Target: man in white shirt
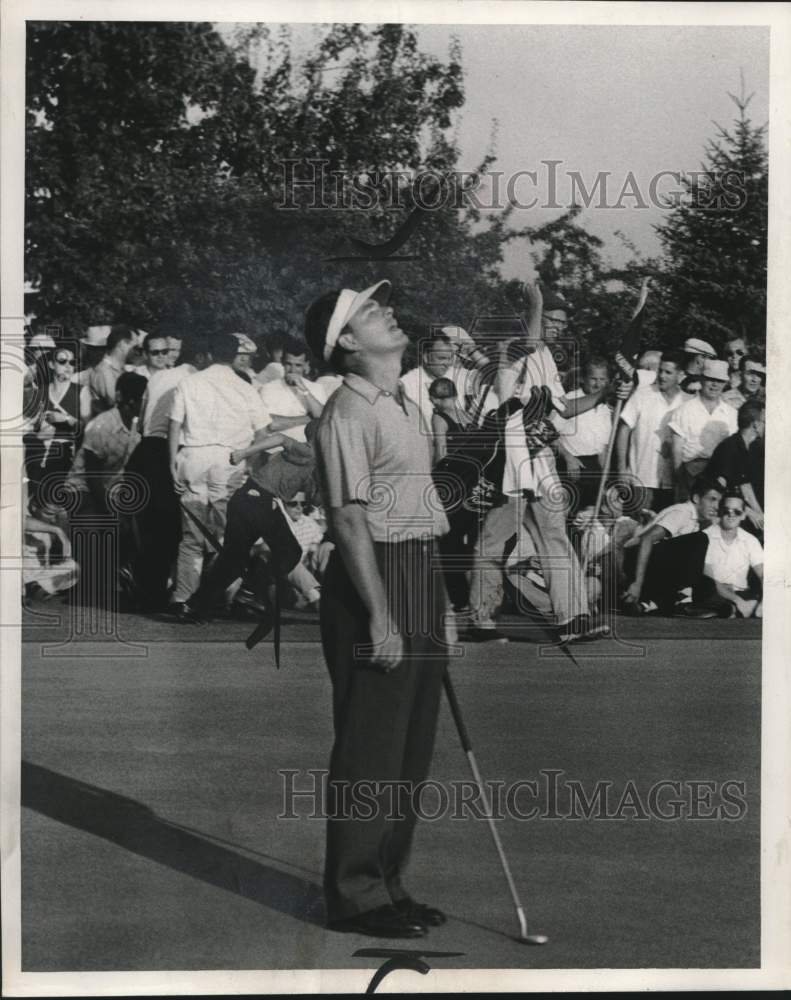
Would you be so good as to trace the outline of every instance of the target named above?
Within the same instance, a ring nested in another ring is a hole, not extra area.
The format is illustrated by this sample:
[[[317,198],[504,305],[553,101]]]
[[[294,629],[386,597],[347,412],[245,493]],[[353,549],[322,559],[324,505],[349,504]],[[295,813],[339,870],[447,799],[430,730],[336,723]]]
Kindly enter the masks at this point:
[[[714,450],[723,439],[737,432],[737,411],[722,400],[721,396],[728,379],[728,369],[726,361],[707,359],[704,364],[700,391],[698,395],[679,406],[673,415],[670,425],[673,436],[671,444],[677,497],[684,500],[689,494],[689,485],[705,468]]]
[[[260,387],[260,397],[267,411],[271,416],[271,430],[281,432],[301,443],[305,443],[305,425],[312,419],[320,417],[327,398],[325,389],[304,377],[309,367],[306,347],[291,339],[286,345],[283,356],[284,378],[269,381]]]
[[[159,334],[146,334],[141,347],[145,360],[144,364],[136,366],[133,370],[147,379],[151,378],[158,372],[170,368],[170,351],[167,337]]]
[[[752,572],[760,585],[763,574],[763,549],[758,539],[740,527],[746,512],[745,500],[738,494],[729,492],[722,498],[719,521],[704,530],[709,539],[704,565],[705,580],[713,582],[713,589],[728,616],[736,614],[742,617],[762,617],[760,588],[750,588],[749,573]]]
[[[243,468],[230,465],[230,455],[233,450],[248,447],[254,439],[265,436],[271,419],[257,391],[234,372],[232,365],[238,353],[238,340],[229,334],[212,338],[210,349],[214,363],[204,370],[188,376],[177,385],[169,416],[168,447],[171,473],[176,491],[181,496],[182,514],[182,534],[177,561],[176,584],[170,601],[176,616],[186,613],[185,604],[199,585],[207,542],[188,511],[220,538],[224,531],[228,498],[244,478]]]
[[[559,434],[557,442],[558,451],[565,461],[565,478],[575,485],[579,485],[579,506],[587,506],[595,503],[602,468],[601,459],[606,452],[612,428],[612,411],[607,403],[601,402],[591,409],[573,418],[565,419],[556,410],[551,418]],[[594,394],[609,385],[609,371],[607,361],[600,357],[592,357],[587,363],[581,388],[568,392],[566,399],[575,399]],[[576,502],[570,514],[576,512]]]
[[[181,533],[181,512],[171,473],[168,444],[170,413],[177,387],[180,382],[209,364],[208,347],[205,341],[189,338],[184,341],[182,349],[182,364],[168,368],[168,338],[158,337],[151,342],[155,350],[164,352],[165,365],[148,380],[140,413],[139,427],[142,438],[129,460],[128,469],[142,477],[148,485],[148,496],[144,506],[136,515],[140,543],[133,567],[133,575],[138,590],[140,611],[161,611],[167,607],[169,581],[178,550]]]
[[[626,481],[630,479],[645,491],[641,506],[658,511],[672,503],[674,498],[674,482],[670,423],[674,411],[691,397],[680,390],[679,385],[684,375],[684,354],[679,351],[667,351],[662,354],[656,384],[639,386],[623,407],[616,442],[616,459],[619,476]]]
[[[139,410],[146,383],[142,377],[134,373],[122,372],[115,383],[115,406],[99,414],[87,425],[84,437],[67,477],[67,484],[82,495],[81,512],[94,511],[105,514],[107,493],[119,479],[140,439],[137,428]]]

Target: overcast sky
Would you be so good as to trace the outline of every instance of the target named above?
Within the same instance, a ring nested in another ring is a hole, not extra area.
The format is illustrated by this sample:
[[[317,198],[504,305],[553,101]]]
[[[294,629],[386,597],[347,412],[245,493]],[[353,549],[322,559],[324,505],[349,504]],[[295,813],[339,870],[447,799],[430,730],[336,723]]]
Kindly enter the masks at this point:
[[[463,25],[417,25],[421,48],[446,60],[453,35],[462,45],[466,100],[459,117],[460,169],[474,169],[488,149],[496,118],[496,170],[502,170],[501,199],[507,191],[507,178],[521,171],[535,171],[536,182],[523,175],[512,190],[524,206],[537,197],[540,205],[515,211],[513,226],[534,225],[561,214],[562,208],[540,208],[549,196],[549,173],[553,172],[557,182],[556,204],[567,207],[573,202],[569,173],[576,170],[590,192],[600,172],[607,172],[607,199],[615,205],[632,171],[643,201],[650,202],[650,179],[663,171],[693,171],[700,168],[706,140],[715,136],[714,120],[729,127],[737,111],[727,92],[738,93],[743,71],[746,91],[754,94],[749,110],[752,121],[762,124],[768,120],[768,27]],[[622,263],[631,254],[614,235],[618,229],[645,255],[658,254],[660,246],[652,226],[661,221],[667,212],[652,205],[641,207],[626,193],[619,208],[596,207],[598,196],[582,216],[584,226],[604,240],[604,254],[614,263]],[[322,28],[309,25],[292,25],[296,60],[313,44]],[[508,276],[524,273],[524,242],[514,242],[507,248],[505,272]],[[668,194],[677,187],[667,175],[657,184],[657,194]],[[549,160],[562,162],[551,168],[543,164]]]
[[[499,120],[496,168],[504,171],[533,170],[539,175],[536,188],[527,177],[516,189],[523,204],[546,191],[544,160],[563,160],[556,170],[561,182],[566,170],[578,170],[590,191],[598,171],[611,171],[610,200],[616,203],[629,170],[633,171],[647,202],[650,178],[661,170],[699,170],[705,140],[715,135],[712,120],[728,126],[737,112],[727,92],[738,92],[743,69],[747,93],[754,93],[749,116],[761,125],[768,120],[768,29],[751,27],[505,26],[460,26],[433,25],[417,28],[423,50],[445,55],[452,32],[462,42],[466,100],[458,133],[463,168],[473,167],[487,146],[493,117]],[[623,261],[625,253],[613,233],[621,229],[644,254],[658,253],[659,244],[651,225],[663,220],[663,209],[637,209],[633,198],[624,197],[622,209],[588,208],[583,217],[587,228],[602,238],[613,261]],[[534,209],[515,212],[515,225],[533,224],[558,215],[560,211]],[[519,249],[515,247],[508,254],[507,271],[518,269]],[[558,185],[558,203],[570,194],[569,182]],[[673,181],[663,177],[657,191],[668,192]]]

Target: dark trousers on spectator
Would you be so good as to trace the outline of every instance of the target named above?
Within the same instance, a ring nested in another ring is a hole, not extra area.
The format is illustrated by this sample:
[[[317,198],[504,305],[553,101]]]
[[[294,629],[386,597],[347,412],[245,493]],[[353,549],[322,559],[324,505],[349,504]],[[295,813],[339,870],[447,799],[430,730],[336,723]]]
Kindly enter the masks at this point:
[[[227,517],[223,545],[200,586],[190,600],[191,607],[198,613],[210,613],[218,604],[228,586],[243,575],[249,561],[251,548],[258,539],[264,539],[271,552],[276,579],[281,582],[301,560],[302,550],[274,497],[249,478],[243,486],[232,495],[227,505]]]
[[[332,682],[335,739],[330,762],[326,856],[324,882],[328,917],[331,921],[348,917],[409,897],[400,880],[410,852],[416,820],[414,791],[427,779],[433,749],[442,683],[448,661],[442,620],[448,603],[434,543],[407,541],[399,543],[374,543],[377,562],[385,584],[389,609],[404,641],[404,659],[387,674],[371,666],[370,657],[359,646],[370,645],[368,615],[337,551],[330,558],[323,586],[320,616],[323,649]],[[371,816],[364,818],[350,814],[348,788],[360,792],[364,781],[375,801]],[[404,783],[399,794],[396,782]]]
[[[178,497],[175,492],[169,464],[168,442],[164,438],[144,437],[130,457],[126,469],[141,476],[148,485],[149,494],[142,509],[136,514],[139,547],[134,560],[133,573],[138,590],[148,608],[159,609],[166,607],[168,599],[168,581],[177,555],[181,533],[181,517]]]
[[[455,609],[465,608],[469,603],[470,591],[469,575],[471,571],[473,559],[472,553],[478,535],[480,514],[460,508],[448,515],[450,531],[438,540],[439,550],[442,558],[444,577],[449,599]]]
[[[642,600],[655,602],[662,613],[672,614],[678,592],[689,587],[695,588],[700,587],[708,544],[708,537],[702,530],[659,542],[653,546],[646,571],[641,596]],[[638,548],[628,550],[626,568],[630,579],[634,579],[634,565]]]

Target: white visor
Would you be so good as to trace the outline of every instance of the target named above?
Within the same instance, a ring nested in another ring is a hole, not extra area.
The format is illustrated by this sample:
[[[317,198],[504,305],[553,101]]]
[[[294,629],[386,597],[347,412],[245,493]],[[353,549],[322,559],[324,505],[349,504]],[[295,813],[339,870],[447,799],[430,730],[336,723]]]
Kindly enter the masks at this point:
[[[391,288],[391,283],[385,279],[359,293],[349,289],[341,290],[327,329],[323,351],[323,360],[328,361],[343,329],[364,303],[372,298],[383,304],[388,300]]]

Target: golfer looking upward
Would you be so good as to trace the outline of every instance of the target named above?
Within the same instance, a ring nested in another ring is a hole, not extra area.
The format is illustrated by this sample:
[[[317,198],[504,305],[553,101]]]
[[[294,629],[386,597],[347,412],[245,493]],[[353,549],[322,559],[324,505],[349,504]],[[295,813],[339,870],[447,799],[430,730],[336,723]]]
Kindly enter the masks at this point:
[[[335,737],[330,762],[326,856],[324,881],[329,928],[381,937],[414,938],[446,920],[441,911],[413,900],[401,882],[416,822],[412,790],[426,779],[431,759],[447,651],[441,623],[447,600],[436,553],[436,538],[449,528],[431,477],[430,440],[422,430],[419,409],[403,392],[398,377],[407,340],[387,303],[391,284],[384,280],[360,293],[347,289],[326,294],[311,305],[306,315],[306,337],[313,352],[345,378],[322,412],[316,436],[317,467],[335,549],[326,571],[320,613],[322,644],[332,682]],[[355,809],[355,794],[364,784],[375,793],[373,814]]]

